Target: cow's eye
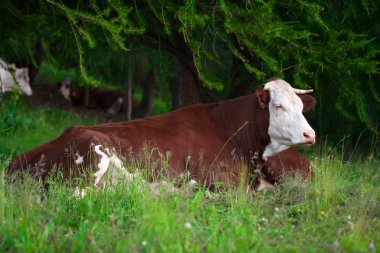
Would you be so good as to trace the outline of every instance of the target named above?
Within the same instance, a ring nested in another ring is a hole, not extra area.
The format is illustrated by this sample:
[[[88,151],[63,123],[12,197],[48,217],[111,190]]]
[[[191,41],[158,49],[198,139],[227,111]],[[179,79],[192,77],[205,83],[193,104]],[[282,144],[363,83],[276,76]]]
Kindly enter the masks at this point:
[[[281,104],[277,104],[274,106],[276,110],[284,110],[284,108]]]

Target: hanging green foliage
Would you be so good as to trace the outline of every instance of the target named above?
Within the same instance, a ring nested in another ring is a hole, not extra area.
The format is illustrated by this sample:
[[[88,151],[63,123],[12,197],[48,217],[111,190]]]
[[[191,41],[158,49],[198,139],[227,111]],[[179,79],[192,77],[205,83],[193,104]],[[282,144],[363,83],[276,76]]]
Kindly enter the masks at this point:
[[[370,123],[369,119],[380,118],[377,110],[370,110],[370,106],[379,102],[380,92],[379,82],[380,36],[380,8],[379,1],[373,0],[334,1],[320,0],[280,0],[262,1],[258,0],[238,1],[227,0],[207,1],[186,0],[182,1],[154,0],[138,1],[81,1],[73,2],[50,0],[40,0],[33,4],[3,0],[0,5],[2,34],[8,34],[1,37],[0,57],[9,57],[32,58],[35,43],[42,38],[50,55],[62,57],[57,63],[79,61],[79,69],[86,80],[94,85],[103,76],[120,78],[124,63],[130,52],[149,52],[138,48],[147,47],[156,50],[158,55],[163,51],[173,56],[169,65],[173,66],[174,59],[186,62],[186,66],[192,65],[196,69],[192,72],[205,88],[218,91],[235,89],[234,79],[244,84],[244,80],[230,77],[235,71],[247,77],[246,84],[252,88],[262,83],[270,77],[278,76],[301,88],[313,87],[318,95],[320,115],[340,115],[340,120],[373,129],[374,120]]]

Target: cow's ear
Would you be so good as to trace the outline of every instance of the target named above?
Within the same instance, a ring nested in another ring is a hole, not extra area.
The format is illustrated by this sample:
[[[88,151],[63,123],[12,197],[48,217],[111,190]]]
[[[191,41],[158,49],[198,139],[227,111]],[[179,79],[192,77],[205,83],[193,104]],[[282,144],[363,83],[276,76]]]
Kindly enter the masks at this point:
[[[301,99],[303,103],[303,112],[305,112],[310,111],[310,110],[315,108],[316,102],[315,98],[309,95],[303,94],[304,95],[299,95],[299,96]]]
[[[26,80],[29,76],[29,72],[28,68],[23,68],[23,75]]]
[[[262,88],[261,88],[256,91],[256,96],[260,105],[260,107],[264,109],[268,107],[269,99],[269,91],[265,90]]]

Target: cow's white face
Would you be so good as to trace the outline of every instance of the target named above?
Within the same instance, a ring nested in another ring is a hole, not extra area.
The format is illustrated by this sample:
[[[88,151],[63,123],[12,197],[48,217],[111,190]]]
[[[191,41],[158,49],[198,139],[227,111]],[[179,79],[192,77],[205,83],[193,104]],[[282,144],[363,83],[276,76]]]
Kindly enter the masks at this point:
[[[65,99],[68,101],[71,101],[71,96],[70,98],[71,90],[71,79],[69,78],[64,79],[61,83],[61,85],[59,91],[64,98]]]
[[[266,148],[263,155],[264,161],[269,156],[273,155],[295,145],[311,145],[315,143],[315,132],[308,123],[303,114],[302,114],[304,105],[300,97],[295,92],[293,88],[286,82],[280,79],[268,82],[264,87],[264,90],[268,90],[270,94],[270,100],[268,105],[269,109],[269,125],[268,134],[270,137],[270,143]]]
[[[16,69],[15,75],[18,83],[18,87],[20,88],[21,93],[29,96],[32,95],[32,90],[30,86],[29,81],[28,68],[22,68],[20,69]]]

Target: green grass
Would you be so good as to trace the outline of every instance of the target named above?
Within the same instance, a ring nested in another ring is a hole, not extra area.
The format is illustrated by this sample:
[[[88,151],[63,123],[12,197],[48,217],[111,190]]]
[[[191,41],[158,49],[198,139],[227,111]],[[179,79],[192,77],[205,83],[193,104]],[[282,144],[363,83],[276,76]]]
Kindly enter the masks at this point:
[[[380,252],[380,164],[379,160],[350,163],[342,163],[339,158],[329,155],[311,158],[314,169],[315,177],[312,182],[304,183],[297,178],[288,180],[273,191],[266,191],[258,193],[245,192],[235,188],[213,194],[201,188],[194,191],[194,196],[186,197],[179,194],[169,194],[164,191],[157,195],[152,194],[146,184],[137,181],[129,184],[121,183],[111,189],[106,188],[104,192],[89,191],[83,199],[74,196],[74,189],[59,181],[51,182],[50,190],[44,190],[39,183],[29,178],[6,183],[4,173],[11,154],[4,151],[0,158],[0,252]],[[23,150],[58,135],[64,127],[79,119],[69,113],[61,113],[52,109],[35,109],[21,108],[19,112],[32,113],[33,117],[41,118],[37,127],[31,128],[19,124],[14,130],[0,133],[1,142],[7,138],[20,138],[18,149],[13,149],[18,142],[10,142],[5,145],[5,150]],[[37,136],[25,141],[28,134]]]
[[[0,153],[5,154],[18,153],[27,151],[40,144],[56,138],[62,133],[64,129],[73,124],[86,125],[96,124],[95,120],[82,119],[72,113],[73,112],[59,110],[51,107],[39,107],[30,104],[29,98],[23,97],[19,100],[12,101],[11,97],[2,98],[0,105]]]

